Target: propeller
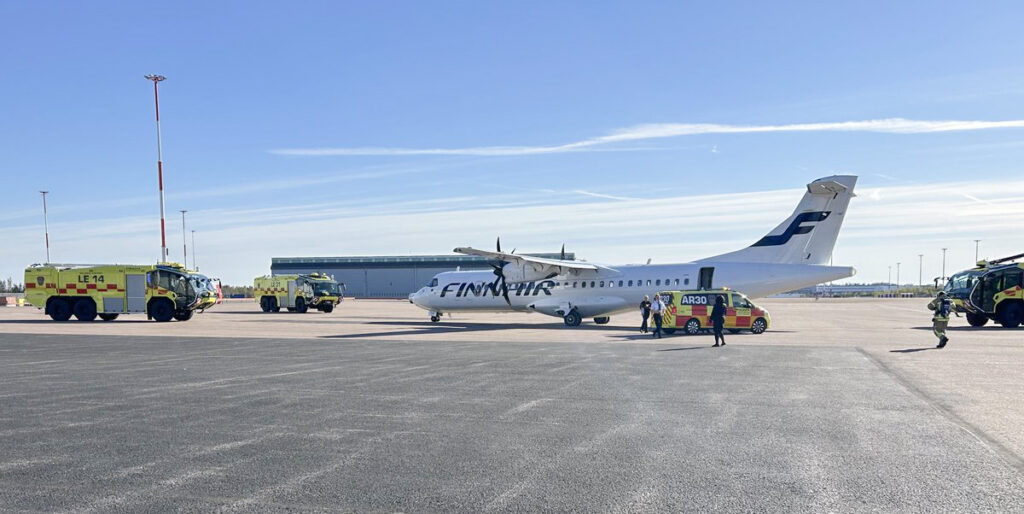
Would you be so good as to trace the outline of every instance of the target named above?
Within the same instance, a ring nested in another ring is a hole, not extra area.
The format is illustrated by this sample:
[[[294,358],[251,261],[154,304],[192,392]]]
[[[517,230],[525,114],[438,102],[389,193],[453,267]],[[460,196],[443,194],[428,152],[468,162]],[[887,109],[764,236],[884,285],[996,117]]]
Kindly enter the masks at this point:
[[[500,283],[501,293],[507,304],[511,307],[511,302],[508,293],[508,289],[505,277],[503,271],[503,267],[506,263],[500,260],[490,263],[490,264],[494,269],[493,273],[498,277]],[[496,251],[501,254],[500,237],[498,237],[496,243]]]

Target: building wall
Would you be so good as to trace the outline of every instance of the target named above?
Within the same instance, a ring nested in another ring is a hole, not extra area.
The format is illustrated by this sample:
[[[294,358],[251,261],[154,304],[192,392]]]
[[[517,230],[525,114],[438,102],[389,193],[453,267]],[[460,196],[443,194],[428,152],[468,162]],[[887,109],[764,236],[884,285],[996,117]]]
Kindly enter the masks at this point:
[[[484,258],[466,256],[383,256],[379,257],[319,257],[297,258],[272,258],[271,275],[321,272],[333,276],[339,282],[344,283],[347,296],[367,298],[404,298],[428,284],[435,275],[442,272],[461,270],[481,270],[492,269]],[[530,254],[548,258],[559,258],[559,254]],[[566,259],[575,259],[574,254],[566,254]]]

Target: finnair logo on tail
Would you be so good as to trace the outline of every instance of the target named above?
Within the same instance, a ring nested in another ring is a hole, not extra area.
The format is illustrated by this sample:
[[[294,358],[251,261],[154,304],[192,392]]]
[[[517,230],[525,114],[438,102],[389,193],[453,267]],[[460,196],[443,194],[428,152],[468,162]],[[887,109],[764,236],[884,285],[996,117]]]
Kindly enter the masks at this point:
[[[798,214],[785,230],[780,235],[769,235],[764,237],[752,245],[752,247],[785,245],[794,235],[801,234],[806,234],[812,231],[816,223],[825,220],[831,213],[831,211],[812,211]],[[807,222],[809,225],[802,225]]]

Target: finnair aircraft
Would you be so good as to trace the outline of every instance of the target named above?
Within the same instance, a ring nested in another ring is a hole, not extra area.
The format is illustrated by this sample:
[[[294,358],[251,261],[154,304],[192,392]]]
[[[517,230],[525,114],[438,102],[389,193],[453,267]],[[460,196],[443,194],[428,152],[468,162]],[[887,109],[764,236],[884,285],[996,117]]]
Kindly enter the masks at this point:
[[[851,267],[828,265],[831,255],[857,180],[857,176],[829,176],[809,183],[805,194],[793,213],[773,230],[749,247],[689,263],[672,264],[609,266],[563,259],[552,259],[518,255],[500,251],[489,251],[458,247],[453,252],[488,257],[493,270],[444,272],[435,276],[430,284],[409,296],[410,302],[429,311],[432,322],[440,321],[442,313],[466,311],[510,311],[533,312],[562,317],[567,326],[578,326],[584,318],[593,318],[596,324],[607,324],[612,314],[635,309],[644,296],[664,290],[688,290],[728,287],[756,298],[853,276],[856,271]]]

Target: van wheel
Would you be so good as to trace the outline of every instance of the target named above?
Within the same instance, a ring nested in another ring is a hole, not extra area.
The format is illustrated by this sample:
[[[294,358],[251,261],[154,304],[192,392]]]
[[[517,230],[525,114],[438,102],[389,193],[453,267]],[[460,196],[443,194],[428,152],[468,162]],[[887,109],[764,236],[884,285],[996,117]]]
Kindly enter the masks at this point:
[[[48,309],[50,317],[55,321],[68,321],[72,314],[71,304],[65,299],[61,298],[55,298],[50,303]]]
[[[687,335],[695,335],[699,333],[701,326],[700,321],[695,318],[690,318],[683,327]]]
[[[985,325],[989,320],[989,319],[986,315],[968,312],[966,315],[966,319],[970,326],[975,327],[980,327]]]
[[[755,334],[760,334],[766,331],[767,327],[767,321],[763,318],[758,318],[751,324],[751,332]]]
[[[297,297],[295,303],[295,311],[299,313],[306,313],[308,309],[304,297]]]
[[[191,309],[190,311],[180,312],[176,312],[173,317],[179,321],[187,321],[191,319],[194,315],[195,311]]]
[[[609,323],[610,321],[610,317],[606,316],[601,316],[603,317],[596,317],[594,318],[594,322],[599,325],[603,325]]]
[[[1015,328],[1020,325],[1024,316],[1024,308],[1021,303],[1017,302],[1008,304],[1004,309],[1001,310],[999,322],[1004,328]]]
[[[574,309],[564,316],[563,320],[566,326],[575,327],[580,325],[582,321],[582,318],[578,312]]]
[[[170,301],[164,298],[160,298],[150,302],[148,313],[150,317],[159,322],[169,322],[174,316],[174,308]]]
[[[76,301],[73,307],[74,316],[80,321],[90,322],[95,320],[97,314],[95,301],[90,298],[83,298]]]
[[[103,321],[112,321],[118,318],[118,313],[102,313],[98,315]]]

